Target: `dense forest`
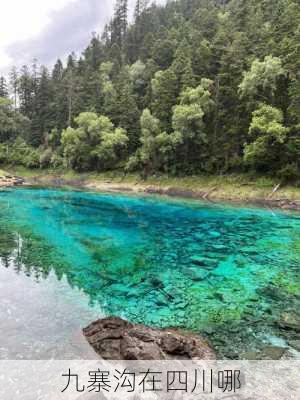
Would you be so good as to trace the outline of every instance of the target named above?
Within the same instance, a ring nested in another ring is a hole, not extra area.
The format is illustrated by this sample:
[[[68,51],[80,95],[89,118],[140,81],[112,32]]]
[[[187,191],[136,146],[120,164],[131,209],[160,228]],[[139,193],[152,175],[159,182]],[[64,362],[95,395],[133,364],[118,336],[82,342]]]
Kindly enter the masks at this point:
[[[185,175],[202,173],[213,174],[248,171],[276,176],[283,180],[300,179],[300,6],[298,0],[169,0],[165,6],[158,6],[146,0],[137,0],[133,22],[128,21],[128,0],[116,0],[114,15],[101,34],[94,33],[89,44],[80,57],[70,54],[65,64],[59,59],[51,71],[34,60],[33,65],[11,70],[8,78],[0,77],[0,163],[19,164],[32,168],[71,168],[77,171],[104,171],[114,169],[125,171],[139,171],[144,178],[153,174]]]

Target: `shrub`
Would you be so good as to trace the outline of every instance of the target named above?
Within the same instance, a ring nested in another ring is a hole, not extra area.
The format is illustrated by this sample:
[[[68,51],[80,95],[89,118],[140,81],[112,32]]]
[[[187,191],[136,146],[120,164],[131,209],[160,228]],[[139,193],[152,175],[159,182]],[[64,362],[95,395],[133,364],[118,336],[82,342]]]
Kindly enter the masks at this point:
[[[48,148],[41,153],[39,161],[40,165],[41,168],[45,168],[49,166],[50,166],[52,157],[53,155],[52,149]]]

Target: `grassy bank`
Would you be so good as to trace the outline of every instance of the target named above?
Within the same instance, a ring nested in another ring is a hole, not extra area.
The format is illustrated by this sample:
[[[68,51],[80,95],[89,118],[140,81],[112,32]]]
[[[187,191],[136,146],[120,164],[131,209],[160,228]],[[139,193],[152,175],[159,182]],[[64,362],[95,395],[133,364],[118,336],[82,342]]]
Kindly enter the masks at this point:
[[[61,179],[75,185],[80,183],[84,186],[101,190],[111,185],[126,189],[142,189],[148,186],[154,186],[162,189],[172,187],[183,190],[191,190],[199,192],[208,192],[210,198],[223,200],[248,201],[267,198],[272,192],[274,188],[280,182],[271,178],[238,174],[234,174],[218,176],[194,176],[178,178],[164,176],[152,177],[145,181],[140,178],[138,174],[130,174],[126,176],[118,172],[96,173],[77,173],[73,171],[59,170],[32,170],[21,167],[2,166],[2,173],[6,171],[11,174],[17,175],[26,178],[30,181],[36,180],[41,183],[48,184],[52,183],[54,179]],[[272,199],[300,200],[300,188],[292,185],[286,185],[280,187],[277,192],[272,195]]]

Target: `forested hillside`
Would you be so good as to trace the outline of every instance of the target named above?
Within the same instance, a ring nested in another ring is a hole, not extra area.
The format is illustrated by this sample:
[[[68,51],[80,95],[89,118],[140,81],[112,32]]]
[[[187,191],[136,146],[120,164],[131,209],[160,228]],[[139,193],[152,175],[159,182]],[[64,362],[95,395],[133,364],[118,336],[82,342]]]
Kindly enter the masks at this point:
[[[0,163],[24,165],[31,168],[64,167],[82,171],[120,169],[126,171],[139,171],[144,177],[159,173],[178,175],[253,171],[278,177],[283,180],[300,179],[300,8],[298,0],[169,0],[166,6],[157,6],[146,0],[137,0],[133,24],[128,23],[127,0],[117,0],[114,16],[103,32],[94,34],[88,46],[78,59],[74,53],[70,54],[65,64],[59,59],[51,71],[35,62],[18,70],[13,67],[8,79],[0,78]]]

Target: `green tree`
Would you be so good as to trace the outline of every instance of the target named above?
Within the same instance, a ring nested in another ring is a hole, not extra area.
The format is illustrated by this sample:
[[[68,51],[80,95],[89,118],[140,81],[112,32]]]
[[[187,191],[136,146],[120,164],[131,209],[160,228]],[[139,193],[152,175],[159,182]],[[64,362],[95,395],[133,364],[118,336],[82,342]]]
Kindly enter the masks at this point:
[[[124,47],[124,43],[126,36],[128,24],[128,0],[116,0],[114,16],[112,20],[110,25],[111,33],[111,41],[112,45],[115,44],[119,47],[121,53]]]
[[[0,97],[4,98],[8,98],[8,90],[6,80],[5,78],[1,76],[0,79]]]
[[[68,111],[66,95],[66,90],[63,78],[64,78],[64,68],[61,60],[59,58],[54,66],[52,71],[51,82],[53,94],[53,119],[55,122],[55,127],[60,131],[67,126],[68,115]]]
[[[86,112],[79,115],[75,120],[77,127],[73,128],[69,127],[62,132],[62,143],[64,155],[68,166],[81,171],[94,169],[99,170],[105,170],[114,167],[121,156],[124,149],[127,145],[128,141],[125,130],[119,128],[115,128],[112,122],[107,117],[98,115],[90,112]]]
[[[117,101],[117,93],[114,85],[112,81],[112,77],[113,63],[111,62],[106,62],[101,64],[100,69],[100,80],[101,90],[103,98],[103,104],[102,108],[103,114],[107,115],[109,118],[114,119],[115,117],[115,105]]]
[[[159,120],[159,129],[149,135],[162,140],[154,139],[157,158],[151,156],[146,163],[138,163],[145,175],[163,171],[180,174],[201,172],[220,173],[245,170],[244,151],[245,143],[258,150],[264,148],[261,142],[266,141],[265,134],[250,138],[248,131],[255,110],[259,109],[262,102],[280,111],[283,116],[282,126],[289,131],[283,144],[275,140],[267,154],[277,154],[277,163],[271,159],[259,168],[267,173],[276,173],[282,177],[297,176],[300,156],[299,152],[300,98],[299,76],[300,64],[299,28],[300,6],[298,0],[170,0],[162,4],[156,4],[150,0],[137,0],[134,15],[131,23],[128,12],[128,0],[117,0],[115,4],[114,15],[102,34],[94,33],[78,60],[73,52],[64,64],[58,59],[50,76],[45,68],[39,69],[37,61],[18,70],[14,68],[9,75],[9,95],[13,100],[13,105],[2,106],[1,153],[5,155],[8,141],[10,148],[18,135],[32,152],[31,144],[38,147],[32,153],[34,161],[39,153],[41,165],[61,165],[63,153],[60,141],[62,130],[70,126],[78,130],[74,117],[86,111],[107,116],[114,125],[126,129],[129,143],[116,155],[115,164],[134,154],[150,154],[151,145],[143,146],[146,131],[139,122],[143,110],[149,109],[148,121]],[[196,89],[204,76],[215,82],[206,90],[210,95],[210,106],[206,109],[199,99],[183,99],[180,93],[189,93],[192,89],[202,98]],[[78,150],[83,161],[78,160],[78,168],[100,168],[92,157],[88,143],[82,141]],[[4,81],[0,79],[0,96],[8,97]],[[173,151],[161,153],[160,148],[168,150],[170,145]]]
[[[205,115],[211,110],[214,105],[210,89],[214,83],[211,80],[203,78],[200,85],[195,88],[188,88],[182,92],[181,97],[180,104],[175,106],[173,110],[172,126],[177,136],[181,138],[182,145],[180,148],[180,154],[177,160],[181,165],[181,168],[187,173],[192,172],[195,159],[195,149],[204,152],[202,147],[206,145],[208,141],[207,133],[205,129]]]
[[[148,8],[150,1],[151,0],[137,0],[136,2],[134,15],[135,21],[136,23],[141,17],[142,13]]]
[[[257,59],[254,60],[249,71],[244,73],[244,77],[243,80],[239,86],[241,96],[247,96],[251,98],[256,99],[259,101],[269,102],[273,104],[274,100],[275,93],[277,88],[278,79],[285,74],[285,70],[282,66],[282,62],[280,58],[269,55],[265,57],[264,61],[260,61]]]
[[[117,93],[116,102],[114,106],[114,116],[115,116],[113,120],[116,125],[121,126],[126,130],[129,139],[128,150],[133,153],[137,147],[139,142],[138,131],[138,126],[139,118],[140,114],[136,102],[136,98],[134,94],[133,87],[130,74],[128,67],[124,67],[120,73],[117,80],[116,85],[116,91]]]
[[[290,104],[288,110],[289,115],[292,126],[293,124],[298,131],[300,127],[300,79],[296,79],[298,80],[292,80],[290,84],[289,90],[290,100]]]
[[[41,67],[40,74],[39,74],[35,98],[35,112],[32,119],[32,132],[31,145],[38,146],[44,143],[45,138],[47,134],[55,125],[53,103],[54,102],[52,86],[50,79],[49,73],[46,67]]]
[[[253,112],[253,116],[249,131],[252,142],[245,146],[245,150],[244,159],[245,163],[251,166],[258,171],[262,171],[277,170],[280,166],[280,158],[286,142],[289,129],[283,125],[283,115],[282,111],[269,105],[261,104],[259,108]]]
[[[2,142],[13,141],[19,135],[23,135],[24,138],[27,138],[29,130],[30,122],[28,119],[19,113],[14,111],[12,107],[12,103],[9,99],[0,97],[0,143]]]
[[[170,39],[166,38],[167,39],[159,39],[154,43],[151,56],[158,66],[162,69],[166,69],[170,67],[172,63],[174,58],[175,48],[174,42]]]
[[[160,121],[152,115],[149,109],[145,109],[140,119],[141,131],[141,146],[138,150],[135,155],[131,157],[127,165],[127,169],[142,169],[144,179],[156,172],[167,171],[170,157],[177,144],[175,135],[166,133],[161,131]]]
[[[34,103],[33,80],[29,68],[25,65],[21,68],[20,75],[18,81],[18,92],[19,106],[20,112],[28,118],[32,119],[34,112],[33,107]]]
[[[141,104],[146,93],[147,83],[146,69],[146,65],[140,60],[137,60],[135,63],[130,66],[129,75],[130,73],[130,79],[132,83],[134,92],[135,92],[136,98]]]
[[[169,132],[171,131],[172,111],[173,106],[176,104],[178,95],[178,81],[175,74],[172,69],[168,69],[164,71],[160,71],[156,72],[154,77],[151,82],[152,92],[152,103],[151,108],[155,117],[159,119],[162,125],[163,130]]]
[[[38,168],[40,165],[40,155],[39,150],[28,145],[24,139],[20,136],[18,136],[13,143],[8,146],[7,163],[18,165],[22,165],[28,168]]]
[[[18,72],[16,68],[17,67],[13,67],[10,72],[9,75],[9,82],[11,90],[13,95],[14,107],[15,111],[17,109],[18,93]]]
[[[178,85],[180,92],[188,87],[195,87],[195,77],[192,66],[191,55],[192,52],[188,43],[185,39],[180,44],[175,54],[174,60],[171,67],[175,74],[178,82]]]
[[[66,116],[66,120],[65,124],[68,126],[72,126],[74,116],[78,114],[80,107],[80,98],[79,94],[81,87],[81,77],[77,74],[77,70],[78,64],[76,59],[76,55],[73,53],[68,56],[67,65],[66,69],[64,71],[62,81],[62,85],[64,96],[64,105]]]
[[[99,68],[104,56],[103,51],[103,45],[98,35],[94,32],[93,33],[92,38],[89,45],[88,46],[85,50],[84,53],[84,59],[85,63],[89,66],[91,70],[96,71],[98,71]]]

